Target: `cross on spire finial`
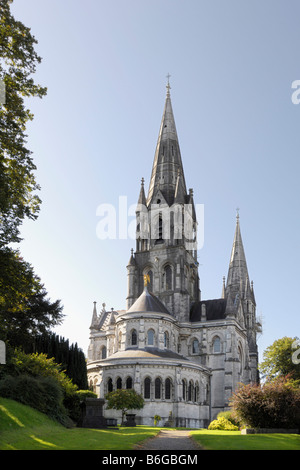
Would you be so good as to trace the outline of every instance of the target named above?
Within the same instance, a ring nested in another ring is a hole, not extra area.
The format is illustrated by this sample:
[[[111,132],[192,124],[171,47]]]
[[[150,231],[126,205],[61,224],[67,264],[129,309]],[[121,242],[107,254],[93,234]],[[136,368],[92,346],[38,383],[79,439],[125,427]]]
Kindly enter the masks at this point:
[[[168,73],[166,77],[168,81],[167,84],[166,89],[167,87],[167,93],[170,94],[170,90],[171,88],[169,80],[171,76],[169,73]]]
[[[239,219],[239,213],[240,209],[238,206],[236,209],[237,214],[236,212],[236,218]]]

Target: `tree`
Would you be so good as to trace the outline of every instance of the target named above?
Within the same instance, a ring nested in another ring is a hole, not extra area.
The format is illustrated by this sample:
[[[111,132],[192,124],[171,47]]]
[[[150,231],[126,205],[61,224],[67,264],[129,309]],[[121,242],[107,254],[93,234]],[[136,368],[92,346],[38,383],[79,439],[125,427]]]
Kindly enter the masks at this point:
[[[142,409],[144,405],[144,400],[141,395],[137,393],[134,389],[118,389],[118,390],[110,392],[104,397],[107,401],[107,409],[114,409],[122,411],[122,424],[124,423],[124,419],[125,413],[129,410],[135,410]]]
[[[86,359],[82,350],[78,347],[77,343],[69,345],[69,340],[59,336],[54,333],[47,333],[37,336],[29,343],[25,351],[27,353],[45,353],[49,358],[53,357],[56,363],[61,365],[67,376],[72,379],[72,382],[77,385],[79,389],[83,390],[88,389]]]
[[[61,324],[63,316],[62,311],[62,307],[59,300],[52,302],[47,298],[47,292],[40,279],[34,272],[32,266],[21,258],[19,252],[6,247],[0,250],[0,339],[10,343],[14,347],[21,347],[26,349],[27,345],[31,343],[36,335],[49,333],[52,327]]]
[[[33,119],[32,113],[25,107],[24,98],[33,97],[43,97],[46,93],[46,89],[34,83],[32,76],[36,70],[36,66],[41,60],[34,48],[37,41],[26,26],[12,16],[10,9],[11,0],[0,0],[0,79],[5,85],[5,103],[0,104],[0,248],[11,242],[19,242],[19,227],[24,218],[36,219],[41,200],[34,192],[40,188],[35,180],[34,171],[36,167],[31,156],[31,152],[27,148],[25,131],[27,122]]]
[[[263,362],[259,366],[261,373],[268,379],[272,379],[278,376],[287,376],[289,373],[294,380],[300,380],[300,370],[299,363],[292,358],[294,358],[295,348],[300,345],[298,338],[284,337],[277,340],[263,352]]]

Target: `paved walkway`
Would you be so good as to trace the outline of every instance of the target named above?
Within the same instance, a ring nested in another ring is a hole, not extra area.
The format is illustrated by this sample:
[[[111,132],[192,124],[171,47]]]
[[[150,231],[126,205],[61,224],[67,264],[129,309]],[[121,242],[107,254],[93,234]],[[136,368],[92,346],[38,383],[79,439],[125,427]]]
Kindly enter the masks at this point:
[[[190,431],[184,430],[161,430],[157,436],[148,440],[142,445],[136,446],[136,450],[175,450],[179,451],[184,450],[198,450],[202,449],[188,436]]]

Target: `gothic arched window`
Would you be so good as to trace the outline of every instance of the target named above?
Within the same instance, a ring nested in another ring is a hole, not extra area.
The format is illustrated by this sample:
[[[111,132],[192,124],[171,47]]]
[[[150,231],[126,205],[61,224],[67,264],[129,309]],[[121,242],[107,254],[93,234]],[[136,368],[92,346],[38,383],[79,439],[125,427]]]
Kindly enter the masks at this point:
[[[196,339],[195,338],[192,342],[192,353],[194,354],[198,354],[199,352],[199,341]]]
[[[188,401],[192,401],[193,397],[193,385],[192,381],[189,381],[188,392]]]
[[[155,399],[160,399],[161,397],[161,380],[160,378],[156,378],[155,381]]]
[[[137,332],[134,328],[134,330],[132,330],[131,335],[131,345],[133,346],[137,345]]]
[[[243,358],[241,346],[239,344],[238,349],[238,359],[240,363],[239,372],[239,374],[241,374],[243,369]]]
[[[185,378],[182,382],[182,396],[183,400],[186,400],[186,382]]]
[[[117,389],[122,389],[122,380],[119,376],[116,383]]]
[[[213,352],[216,353],[220,353],[221,351],[221,342],[219,337],[217,336],[216,336],[213,341]]]
[[[150,399],[150,391],[151,379],[148,377],[146,377],[144,381],[144,398],[146,399]]]
[[[163,236],[163,225],[162,214],[160,214],[159,217],[158,226],[158,230],[159,240],[162,240]]]
[[[101,359],[106,359],[107,355],[107,351],[106,346],[103,346],[101,350]]]
[[[171,397],[171,381],[168,377],[165,382],[165,399],[170,399]]]
[[[170,265],[165,266],[165,267],[163,271],[162,280],[162,289],[165,290],[172,290],[173,286],[172,277],[172,269]]]
[[[150,329],[149,331],[148,329],[147,338],[147,344],[151,346],[155,345],[154,344],[154,330]]]
[[[126,389],[132,389],[132,378],[130,377],[129,376],[126,380]]]
[[[194,390],[194,402],[198,402],[199,400],[199,386],[197,382],[196,383]]]
[[[109,378],[107,384],[107,386],[108,392],[112,392],[113,390],[113,385],[112,380],[113,379]]]
[[[155,220],[157,220],[156,224],[157,224],[155,228],[155,232],[157,236],[155,243],[156,244],[163,243],[163,221],[162,214],[160,213],[157,219]]]
[[[169,335],[167,331],[165,331],[164,334],[164,347],[168,349],[169,347]]]

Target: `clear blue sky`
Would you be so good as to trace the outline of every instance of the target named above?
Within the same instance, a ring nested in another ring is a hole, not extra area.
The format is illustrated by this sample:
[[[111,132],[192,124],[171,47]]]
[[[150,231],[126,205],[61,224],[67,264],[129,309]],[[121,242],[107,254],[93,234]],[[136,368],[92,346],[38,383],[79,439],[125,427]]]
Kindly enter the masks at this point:
[[[127,283],[126,266],[135,243],[131,240],[98,240],[96,208],[103,203],[118,205],[118,196],[127,196],[129,206],[137,201],[142,176],[148,186],[165,97],[166,74],[170,72],[171,94],[187,185],[194,189],[195,202],[205,206],[204,246],[198,251],[202,299],[218,298],[221,294],[223,276],[227,274],[235,227],[236,206],[240,207],[240,222],[250,277],[254,282],[258,316],[263,315],[263,334],[259,339],[260,360],[264,349],[282,336],[300,336],[298,290],[300,286],[299,271],[300,262],[299,183],[300,106],[292,103],[292,81],[300,79],[300,1],[256,0],[125,0],[14,0],[12,8],[15,17],[31,28],[39,42],[37,49],[43,60],[35,76],[36,81],[48,87],[48,96],[42,100],[30,100],[29,105],[36,118],[28,127],[28,144],[37,167],[36,177],[41,187],[40,196],[43,202],[38,220],[24,223],[22,233],[24,240],[20,246],[23,257],[33,265],[53,300],[61,299],[66,317],[57,333],[74,342],[86,352],[89,341],[89,330],[94,300],[119,310],[126,307]]]

